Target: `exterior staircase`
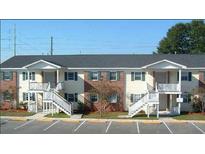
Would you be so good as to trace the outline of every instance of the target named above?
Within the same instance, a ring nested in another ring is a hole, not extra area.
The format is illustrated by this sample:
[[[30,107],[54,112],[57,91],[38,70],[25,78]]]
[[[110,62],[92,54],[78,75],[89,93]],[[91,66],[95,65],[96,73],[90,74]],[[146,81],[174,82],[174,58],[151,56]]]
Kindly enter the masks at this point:
[[[146,114],[149,113],[148,109],[149,110],[147,106],[151,106],[155,104],[159,104],[159,93],[157,92],[149,92],[145,94],[141,99],[136,102],[133,103],[129,108],[128,114],[131,118],[132,117],[139,113],[140,111],[145,110],[145,106],[147,110],[145,111]]]
[[[50,103],[55,106],[55,108],[59,109],[65,113],[65,114],[70,115],[72,114],[72,102],[69,102],[58,93],[59,89],[60,90],[58,85],[57,84],[57,88],[53,89],[48,86],[47,90],[43,92],[43,101],[44,105],[46,103]],[[48,111],[54,112],[54,110],[56,113],[56,110],[55,110],[53,108]]]

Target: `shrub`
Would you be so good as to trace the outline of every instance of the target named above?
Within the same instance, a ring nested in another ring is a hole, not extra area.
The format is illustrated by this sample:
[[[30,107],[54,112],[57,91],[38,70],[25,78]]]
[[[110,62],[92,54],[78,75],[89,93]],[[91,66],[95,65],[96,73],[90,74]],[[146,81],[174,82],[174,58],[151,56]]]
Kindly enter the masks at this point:
[[[203,110],[203,103],[200,97],[197,97],[195,96],[192,101],[192,105],[194,112],[203,112],[204,108]]]

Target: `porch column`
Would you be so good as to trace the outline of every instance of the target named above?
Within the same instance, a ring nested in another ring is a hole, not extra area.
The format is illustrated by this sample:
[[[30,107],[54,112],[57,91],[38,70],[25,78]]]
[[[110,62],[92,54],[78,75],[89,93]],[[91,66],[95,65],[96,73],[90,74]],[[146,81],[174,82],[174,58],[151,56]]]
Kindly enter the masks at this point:
[[[157,118],[159,118],[159,104],[157,104]]]
[[[44,114],[44,110],[45,106],[44,103],[46,102],[42,101],[43,108],[43,112]]]
[[[30,71],[28,69],[27,73],[28,77],[28,90],[30,90]]]
[[[181,104],[182,103],[178,102],[178,113],[180,116],[180,109],[181,111],[180,107],[181,109]],[[181,94],[179,97],[181,98]]]
[[[38,108],[37,107],[38,107],[37,103],[38,97],[37,98],[37,93],[35,93],[35,98],[36,106],[36,114],[38,112]]]
[[[59,70],[57,68],[57,74],[56,72],[57,78],[56,76],[57,82],[58,85],[59,81]]]
[[[28,92],[28,109],[30,113],[30,92]]]
[[[170,94],[170,107],[169,105],[170,111],[172,111],[173,98],[173,96],[174,95]]]
[[[149,111],[150,113],[149,108],[149,103],[147,106],[147,116],[149,119],[149,113],[150,115]]]
[[[179,91],[181,91],[181,68],[179,71]]]

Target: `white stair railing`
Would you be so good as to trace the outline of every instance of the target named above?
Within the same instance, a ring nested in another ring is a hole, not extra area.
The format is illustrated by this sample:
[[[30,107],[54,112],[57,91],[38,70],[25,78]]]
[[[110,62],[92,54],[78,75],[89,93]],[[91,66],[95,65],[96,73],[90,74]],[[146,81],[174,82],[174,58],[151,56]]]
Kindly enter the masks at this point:
[[[147,97],[148,93],[146,94],[139,100],[133,104],[129,107],[129,113],[127,113],[131,116],[133,116],[139,112],[141,108],[145,105],[147,101]]]
[[[50,88],[50,84],[49,82],[47,90],[45,91],[44,92],[43,98],[44,102],[50,102],[54,104],[54,105],[60,109],[65,113],[68,115],[71,115],[72,113],[72,103],[67,101],[67,100],[57,93],[58,89],[57,91],[57,88],[53,89]]]
[[[72,113],[72,103],[71,103],[66,100],[61,96],[54,91],[51,90],[49,91],[44,92],[44,102],[48,102],[47,101],[51,102],[56,106],[58,107],[64,112],[68,115],[71,115]]]
[[[148,104],[158,104],[159,102],[159,93],[157,92],[151,92],[147,93],[139,100],[133,104],[129,107],[129,116],[133,117],[135,115],[140,112],[143,108],[144,107]]]

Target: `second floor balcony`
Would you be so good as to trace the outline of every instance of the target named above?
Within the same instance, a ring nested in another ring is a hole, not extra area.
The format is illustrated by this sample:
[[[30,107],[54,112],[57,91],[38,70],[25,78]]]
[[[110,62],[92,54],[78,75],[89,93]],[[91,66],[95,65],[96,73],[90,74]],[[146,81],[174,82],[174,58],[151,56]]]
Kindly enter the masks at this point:
[[[174,84],[170,83],[166,84],[161,83],[157,84],[157,88],[156,86],[158,92],[164,93],[163,92],[165,93],[168,92],[177,92],[175,93],[181,92],[181,89],[180,84]]]

